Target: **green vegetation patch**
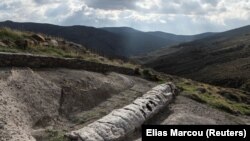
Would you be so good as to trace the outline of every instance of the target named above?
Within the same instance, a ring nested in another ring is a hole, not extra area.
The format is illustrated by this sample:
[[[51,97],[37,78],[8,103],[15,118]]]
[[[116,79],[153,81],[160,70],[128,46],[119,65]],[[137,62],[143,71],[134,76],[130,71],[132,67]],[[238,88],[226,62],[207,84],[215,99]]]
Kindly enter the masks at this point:
[[[134,73],[136,75],[141,76],[141,77],[150,81],[160,82],[164,82],[163,81],[158,74],[154,73],[155,72],[149,69],[145,69],[135,68]]]
[[[205,103],[213,107],[224,111],[230,113],[235,114],[250,115],[250,105],[247,103],[243,103],[245,102],[240,100],[243,95],[238,92],[234,91],[233,88],[230,92],[230,95],[221,95],[221,92],[226,90],[223,90],[223,88],[216,88],[214,85],[213,87],[205,84],[193,84],[193,83],[186,80],[187,81],[177,83],[177,86],[182,90],[181,94],[192,99],[201,103]],[[201,88],[207,90],[203,93],[202,93],[199,91]],[[228,88],[227,91],[229,90]]]
[[[48,135],[48,141],[70,141],[68,139],[64,137],[64,133],[60,131],[54,130],[46,130],[46,134]]]

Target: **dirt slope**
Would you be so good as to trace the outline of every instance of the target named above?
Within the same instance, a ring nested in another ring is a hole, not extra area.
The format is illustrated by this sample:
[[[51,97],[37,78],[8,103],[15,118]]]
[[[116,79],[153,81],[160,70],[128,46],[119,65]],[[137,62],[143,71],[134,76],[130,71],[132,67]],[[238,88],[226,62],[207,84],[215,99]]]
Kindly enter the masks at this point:
[[[50,136],[50,131],[53,130],[60,132],[72,130],[103,116],[110,112],[111,109],[125,105],[154,86],[156,84],[141,79],[114,73],[104,74],[89,72],[81,70],[54,69],[40,70],[38,71],[27,68],[1,68],[0,73],[0,141],[35,141],[35,137],[39,141],[47,140],[52,140]],[[84,119],[81,115],[85,115]]]
[[[120,108],[131,103],[135,99],[149,90],[157,84],[137,77],[130,76],[113,73],[104,74],[85,71],[84,70],[58,69],[45,69],[33,70],[29,68],[1,68],[0,73],[0,141],[64,141],[63,137],[64,133],[81,128],[94,121],[110,113],[113,109]],[[165,76],[170,78],[165,81],[172,81],[176,83],[179,88],[180,86],[183,90],[173,103],[168,107],[150,120],[148,124],[250,124],[250,120],[249,116],[243,115],[230,114],[211,106],[210,100],[204,103],[190,99],[195,95],[202,96],[199,98],[206,98],[206,96],[216,96],[216,99],[225,100],[214,89],[221,91],[225,89],[198,83],[190,80],[184,80],[169,76]],[[206,88],[206,93],[201,93],[201,88]],[[239,90],[229,90],[233,92],[242,93]],[[127,140],[134,140],[134,135],[133,137]],[[243,98],[246,95],[238,95]],[[140,133],[135,137],[139,138]]]

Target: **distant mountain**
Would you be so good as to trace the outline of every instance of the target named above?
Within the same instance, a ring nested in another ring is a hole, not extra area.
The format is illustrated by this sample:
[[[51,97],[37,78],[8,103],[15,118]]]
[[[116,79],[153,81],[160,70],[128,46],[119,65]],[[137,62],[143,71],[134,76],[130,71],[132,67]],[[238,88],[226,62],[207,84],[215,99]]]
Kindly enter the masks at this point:
[[[207,33],[203,35],[186,36],[170,34],[161,32],[144,32],[133,29],[132,28],[124,27],[97,28],[84,26],[59,26],[50,24],[32,23],[21,23],[9,21],[0,22],[0,27],[9,27],[13,29],[43,33],[49,35],[63,38],[70,41],[80,44],[100,54],[113,57],[115,56],[124,57],[129,57],[136,56],[148,53],[159,49],[163,47],[167,47],[181,43],[198,39],[211,35],[211,34]]]
[[[128,52],[133,54],[129,56],[142,56],[148,53],[150,53],[158,50],[164,48],[179,44],[181,43],[193,41],[199,39],[200,39],[214,35],[215,33],[206,33],[194,35],[177,35],[158,31],[156,32],[144,32],[140,31],[127,27],[109,27],[105,28],[102,28],[102,29],[110,32],[122,37],[125,47],[128,51]]]
[[[20,23],[9,21],[5,21],[7,22],[0,22],[0,27],[9,27],[13,29],[36,32],[39,33],[44,33],[44,34],[63,38],[73,42],[81,44],[86,47],[96,52],[103,54],[115,56],[117,55],[122,56],[124,49],[120,47],[120,42],[119,42],[121,39],[115,35],[109,32],[92,27],[82,26],[59,26],[50,24],[30,23]]]
[[[240,28],[217,34],[201,39],[191,42],[178,45],[171,47],[165,49],[166,52],[162,52],[161,55],[147,61],[146,66],[152,67],[157,70],[171,74],[182,76],[189,78],[222,86],[237,88],[241,88],[250,91],[250,26],[246,26],[241,28]]]
[[[169,47],[183,43],[188,42],[189,42],[201,39],[215,35],[216,33],[209,32],[195,35],[178,35],[162,32],[158,31],[156,32],[147,32],[150,34],[162,38],[166,39],[171,40],[171,43],[170,43],[165,46],[161,48],[159,48],[153,51],[149,52],[146,53],[138,56],[132,57],[133,59],[134,60],[139,63],[144,64],[157,58],[160,56],[172,53],[179,49],[173,48],[169,48]]]
[[[112,27],[108,28],[101,28],[104,30],[117,35],[119,37],[121,37],[121,46],[126,49],[128,56],[132,56],[144,54],[150,52],[151,52],[165,46],[169,46],[177,44],[176,43],[176,42],[170,39],[158,36],[153,35],[149,33],[140,31],[127,27]]]
[[[175,44],[186,42],[194,41],[195,40],[205,38],[213,35],[217,33],[210,32],[194,35],[177,35],[163,32],[159,31],[155,31],[157,32],[148,32],[149,34],[163,38],[171,40],[175,42]]]

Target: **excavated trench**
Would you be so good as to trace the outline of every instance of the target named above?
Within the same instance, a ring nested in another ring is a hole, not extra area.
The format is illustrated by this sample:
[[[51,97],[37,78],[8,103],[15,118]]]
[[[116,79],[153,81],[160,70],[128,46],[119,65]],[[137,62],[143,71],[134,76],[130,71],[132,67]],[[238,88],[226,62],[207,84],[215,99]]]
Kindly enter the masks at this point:
[[[115,109],[121,108],[133,102],[136,98],[140,97],[157,84],[136,77],[128,76],[115,73],[103,74],[85,71],[83,70],[59,69],[45,69],[33,70],[29,68],[2,68],[0,71],[0,116],[0,140],[3,141],[46,141],[50,140],[51,131],[55,131],[62,134],[68,132],[82,128],[98,119],[108,114]],[[146,108],[150,109],[151,106],[147,105]],[[154,105],[153,100],[149,104]]]

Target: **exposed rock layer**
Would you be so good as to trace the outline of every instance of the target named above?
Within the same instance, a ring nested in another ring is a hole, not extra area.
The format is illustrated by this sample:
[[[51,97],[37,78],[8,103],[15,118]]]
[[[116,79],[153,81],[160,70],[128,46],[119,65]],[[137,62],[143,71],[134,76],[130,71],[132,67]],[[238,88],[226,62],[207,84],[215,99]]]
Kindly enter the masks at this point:
[[[129,75],[133,75],[134,74],[134,70],[129,68],[122,67],[111,65],[93,62],[80,59],[72,59],[68,58],[68,59],[52,57],[35,55],[22,54],[6,53],[1,53],[0,56],[0,67],[10,67],[8,66],[16,67],[20,67],[41,68],[61,68],[59,67],[74,69],[83,69],[89,71],[99,72],[103,73],[110,72],[115,72]]]

